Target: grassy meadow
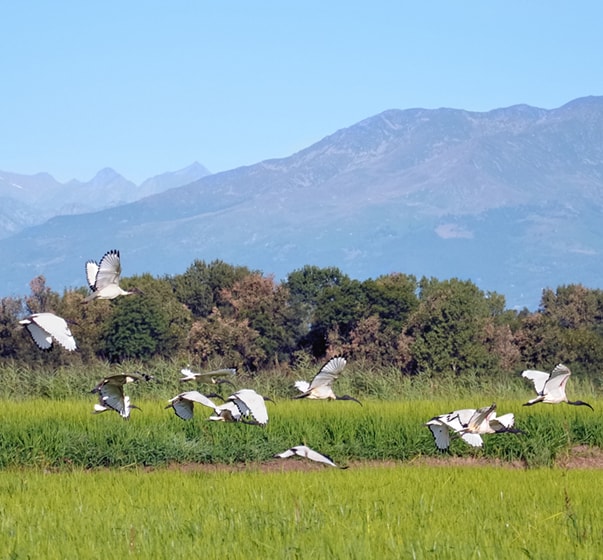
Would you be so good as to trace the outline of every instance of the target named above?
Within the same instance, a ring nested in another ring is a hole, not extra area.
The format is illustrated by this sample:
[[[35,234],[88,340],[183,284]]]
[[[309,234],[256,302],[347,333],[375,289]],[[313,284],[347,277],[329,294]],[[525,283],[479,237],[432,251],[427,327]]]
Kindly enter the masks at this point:
[[[533,391],[522,379],[471,380],[455,385],[453,380],[399,379],[391,372],[352,372],[338,381],[338,391],[359,397],[364,403],[291,400],[293,379],[311,378],[311,370],[276,377],[241,378],[236,385],[253,387],[277,401],[267,403],[270,419],[267,427],[207,422],[209,410],[197,406],[194,420],[186,423],[164,408],[169,398],[196,385],[178,383],[178,367],[161,363],[151,372],[163,382],[128,386],[133,402],[140,406],[126,422],[113,412],[91,415],[95,397],[89,391],[103,375],[116,372],[111,368],[89,371],[0,368],[3,383],[0,392],[0,558],[184,558],[192,556],[242,558],[375,558],[599,558],[603,543],[603,513],[600,508],[603,470],[562,468],[557,465],[576,448],[603,449],[603,400],[598,398],[599,388],[572,378],[567,392],[591,403],[596,411],[567,405],[522,407]],[[447,454],[438,453],[424,421],[453,409],[483,406],[496,401],[499,413],[515,412],[517,426],[525,433],[486,436],[483,449],[472,448],[456,440]],[[272,455],[301,442],[329,455],[347,471],[314,464],[298,469],[302,459],[273,460]],[[457,457],[466,458],[472,466],[459,466]]]
[[[395,466],[373,466],[342,470],[316,467],[306,472],[260,471],[252,467],[243,471],[185,472],[164,469],[149,472],[139,469],[62,472],[48,475],[41,471],[10,471],[1,473],[0,558],[191,558],[329,558],[352,559],[383,558],[486,558],[490,559],[543,558],[599,558],[603,543],[602,485],[600,472],[552,469],[519,470],[488,467],[420,467],[402,464]]]

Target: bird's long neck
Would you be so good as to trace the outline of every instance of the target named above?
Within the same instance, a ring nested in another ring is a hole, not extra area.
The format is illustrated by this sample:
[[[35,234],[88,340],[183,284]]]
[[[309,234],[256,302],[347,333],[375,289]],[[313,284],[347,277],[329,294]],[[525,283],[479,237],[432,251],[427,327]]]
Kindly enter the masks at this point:
[[[362,406],[362,403],[355,398],[348,395],[345,395],[341,396],[336,396],[335,399],[338,400],[350,400],[356,402]]]
[[[590,404],[583,401],[577,400],[579,401],[572,401],[566,400],[567,404],[577,406],[586,406],[588,407],[592,410],[594,410],[592,406]]]

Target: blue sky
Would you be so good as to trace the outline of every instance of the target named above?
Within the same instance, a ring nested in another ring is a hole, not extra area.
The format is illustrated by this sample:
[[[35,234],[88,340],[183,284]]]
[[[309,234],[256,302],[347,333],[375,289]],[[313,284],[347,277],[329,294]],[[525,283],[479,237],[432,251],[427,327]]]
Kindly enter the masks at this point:
[[[215,172],[291,154],[344,127],[388,109],[448,107],[482,112],[521,103],[552,109],[578,97],[603,94],[603,73],[601,69],[603,4],[597,1],[549,2],[478,0],[408,2],[373,0],[369,2],[196,1],[192,0],[75,2],[34,0],[5,3],[0,10],[0,121],[3,138],[0,160],[0,170],[31,174],[45,170],[63,182],[72,178],[87,180],[103,167],[110,167],[137,183],[153,175],[182,168],[196,160]]]

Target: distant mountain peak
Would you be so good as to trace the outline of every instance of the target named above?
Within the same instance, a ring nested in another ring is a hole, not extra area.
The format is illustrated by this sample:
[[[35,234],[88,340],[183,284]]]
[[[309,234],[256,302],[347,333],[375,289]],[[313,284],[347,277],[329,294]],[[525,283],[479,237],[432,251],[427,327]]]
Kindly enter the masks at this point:
[[[124,178],[120,174],[116,172],[113,168],[109,167],[105,167],[98,171],[95,175],[90,182],[97,181],[103,181],[111,180],[117,178]]]

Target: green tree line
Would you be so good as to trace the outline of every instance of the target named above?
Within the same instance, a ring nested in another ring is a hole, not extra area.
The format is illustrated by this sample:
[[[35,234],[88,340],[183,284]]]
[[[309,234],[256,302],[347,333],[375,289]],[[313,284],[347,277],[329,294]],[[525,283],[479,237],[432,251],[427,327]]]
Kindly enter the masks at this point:
[[[547,369],[562,361],[584,374],[596,375],[603,366],[603,291],[576,284],[544,290],[537,311],[507,309],[504,295],[483,291],[469,280],[421,278],[399,272],[361,281],[351,278],[335,267],[322,268],[308,265],[289,273],[285,281],[277,282],[273,276],[218,260],[211,262],[195,260],[183,274],[159,277],[147,274],[122,279],[123,288],[138,287],[143,293],[107,301],[83,302],[88,290],[84,287],[57,293],[48,286],[42,275],[30,282],[30,294],[22,297],[7,297],[0,299],[0,358],[30,364],[39,362],[53,365],[162,359],[178,360],[200,367],[218,364],[254,372],[261,370],[339,354],[373,367],[396,367],[402,375],[464,376],[514,374],[525,368]],[[79,350],[71,354],[58,347],[41,353],[17,322],[28,313],[51,311],[69,320]]]

